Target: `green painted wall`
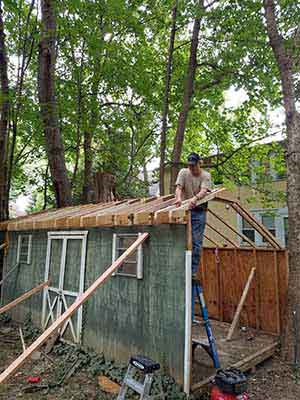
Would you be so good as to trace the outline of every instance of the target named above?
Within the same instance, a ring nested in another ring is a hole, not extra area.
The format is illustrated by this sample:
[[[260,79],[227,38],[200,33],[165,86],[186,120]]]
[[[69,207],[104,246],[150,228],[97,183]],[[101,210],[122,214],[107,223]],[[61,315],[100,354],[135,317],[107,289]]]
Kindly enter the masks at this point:
[[[163,364],[166,369],[180,384],[183,380],[185,301],[185,254],[186,242],[185,225],[162,225],[155,227],[106,228],[90,229],[88,235],[85,283],[85,289],[111,264],[112,254],[112,237],[114,232],[129,233],[148,231],[151,236],[143,246],[144,279],[140,280],[131,277],[117,276],[111,277],[88,301],[84,307],[83,344],[105,354],[107,358],[122,362],[126,362],[131,354],[139,353],[150,356]],[[32,243],[32,261],[30,265],[21,265],[4,287],[4,303],[8,302],[45,279],[44,275],[47,241],[47,231],[34,231]],[[42,293],[28,300],[13,311],[13,317],[21,321],[27,313],[31,312],[33,320],[40,325],[42,308]],[[78,281],[79,271],[78,248],[72,247],[65,280],[69,286]],[[5,270],[9,269],[15,265],[17,256],[17,232],[10,234],[10,246],[5,262]],[[52,276],[52,282],[57,281],[58,276]]]

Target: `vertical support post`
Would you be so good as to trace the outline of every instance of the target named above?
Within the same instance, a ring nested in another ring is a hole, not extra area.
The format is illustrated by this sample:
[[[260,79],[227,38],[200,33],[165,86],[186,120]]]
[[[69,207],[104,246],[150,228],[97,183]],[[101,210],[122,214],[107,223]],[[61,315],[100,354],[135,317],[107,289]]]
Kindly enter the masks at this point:
[[[278,334],[280,334],[281,330],[280,311],[279,289],[278,280],[278,270],[277,253],[275,249],[273,253],[274,255],[274,278],[275,292],[276,310],[275,308],[276,314],[276,329]]]
[[[258,267],[257,258],[257,254],[256,247],[254,250],[253,248],[254,266],[255,270],[256,268],[255,277],[255,283],[256,287],[255,291],[256,311],[256,329],[259,330],[260,328],[260,319],[261,315],[260,308],[260,277]]]
[[[188,397],[190,393],[191,383],[192,359],[192,239],[191,218],[191,214],[188,210],[188,214],[187,235],[187,249],[185,255],[185,337],[184,360],[184,391]]]
[[[192,354],[192,250],[187,250],[185,254],[185,338],[184,361],[184,391],[188,396],[190,392],[191,380]]]

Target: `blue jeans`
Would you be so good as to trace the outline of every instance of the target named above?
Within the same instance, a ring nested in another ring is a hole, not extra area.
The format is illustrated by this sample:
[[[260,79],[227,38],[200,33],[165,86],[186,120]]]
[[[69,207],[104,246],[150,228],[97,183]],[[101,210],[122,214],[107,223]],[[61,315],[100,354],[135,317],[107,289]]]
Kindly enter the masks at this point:
[[[197,273],[199,267],[201,252],[206,221],[206,214],[207,214],[206,210],[200,209],[202,210],[193,210],[192,208],[191,213],[192,236],[192,274]]]

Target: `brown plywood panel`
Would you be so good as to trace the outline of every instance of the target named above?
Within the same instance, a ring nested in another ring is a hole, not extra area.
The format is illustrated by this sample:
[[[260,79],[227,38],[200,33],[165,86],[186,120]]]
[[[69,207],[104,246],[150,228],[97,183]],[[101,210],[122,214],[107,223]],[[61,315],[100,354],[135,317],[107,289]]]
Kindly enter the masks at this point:
[[[267,332],[275,333],[279,333],[278,330],[279,321],[278,320],[278,314],[279,304],[277,296],[278,294],[278,287],[276,289],[276,284],[278,285],[278,279],[275,279],[276,275],[277,264],[276,259],[276,252],[270,252],[261,250],[257,252],[257,268],[259,272],[260,300],[260,316],[261,314],[260,323],[261,329]]]
[[[216,319],[220,318],[219,311],[219,294],[218,279],[217,262],[216,258],[215,249],[205,249],[203,252],[202,263],[200,267],[199,274],[199,278],[203,287],[204,295],[208,309],[210,317]]]

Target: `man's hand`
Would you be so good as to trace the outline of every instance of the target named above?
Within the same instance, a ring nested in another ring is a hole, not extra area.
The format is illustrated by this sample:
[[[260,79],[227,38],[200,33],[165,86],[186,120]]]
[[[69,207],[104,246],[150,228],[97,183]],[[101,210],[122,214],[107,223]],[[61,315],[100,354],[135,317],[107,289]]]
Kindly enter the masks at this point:
[[[196,196],[194,197],[190,200],[189,207],[191,209],[195,208],[197,204],[197,200],[198,200]]]
[[[181,199],[175,199],[175,203],[176,207],[180,207],[182,203]]]

